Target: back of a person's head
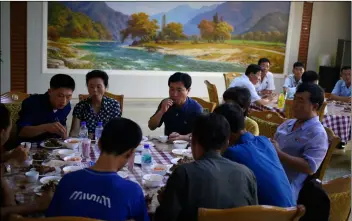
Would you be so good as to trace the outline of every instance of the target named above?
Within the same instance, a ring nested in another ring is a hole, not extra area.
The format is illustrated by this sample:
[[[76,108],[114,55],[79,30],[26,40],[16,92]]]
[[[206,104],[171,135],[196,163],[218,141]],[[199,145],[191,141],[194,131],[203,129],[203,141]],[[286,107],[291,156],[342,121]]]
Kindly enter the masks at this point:
[[[301,62],[298,61],[293,64],[293,68],[301,67],[304,68],[304,64]]]
[[[245,116],[249,115],[248,114],[248,109],[250,105],[251,101],[251,95],[249,89],[244,87],[231,87],[226,90],[223,95],[223,100],[226,102],[231,101],[239,105],[241,108],[245,110]]]
[[[310,98],[309,99],[312,104],[318,104],[318,109],[321,107],[324,101],[324,91],[320,86],[316,84],[307,83],[303,83],[297,86],[296,94],[298,93],[307,92],[310,94]]]
[[[258,65],[254,64],[250,64],[247,68],[245,72],[245,76],[246,74],[247,76],[251,74],[250,73],[256,74],[258,72],[262,70],[262,68]]]
[[[175,73],[169,77],[168,84],[169,87],[170,85],[170,83],[181,82],[185,85],[184,86],[187,90],[190,89],[190,88],[192,84],[192,79],[190,75],[186,73],[178,72]]]
[[[192,135],[192,142],[196,142],[204,148],[204,151],[215,150],[219,150],[227,146],[230,135],[230,126],[226,119],[222,116],[214,113],[208,114],[202,114],[196,117],[194,124]]]
[[[269,63],[270,65],[270,60],[267,58],[260,58],[258,62],[258,65],[261,65],[261,63]]]
[[[53,76],[50,81],[50,88],[52,89],[67,88],[72,90],[73,92],[75,89],[75,83],[74,79],[70,76],[65,74],[57,74]]]
[[[103,80],[105,88],[106,87],[108,87],[108,82],[109,78],[108,74],[104,71],[98,70],[95,70],[88,72],[86,76],[86,84],[88,85],[89,80],[93,79],[94,78],[99,78]]]
[[[232,133],[237,133],[244,129],[245,127],[245,117],[243,113],[242,108],[238,105],[234,103],[226,103],[217,107],[214,111],[214,113],[224,116],[228,122],[231,128]]]
[[[100,139],[101,151],[107,154],[116,155],[114,156],[120,155],[131,149],[136,148],[140,143],[142,139],[142,131],[139,125],[133,121],[129,119],[124,118],[115,118],[111,120],[105,125]]]
[[[0,130],[4,130],[8,129],[8,128],[10,125],[10,112],[4,104],[0,103]]]
[[[344,66],[341,68],[341,72],[343,72],[345,70],[350,70],[351,68],[351,66]]]
[[[314,71],[307,71],[303,73],[301,79],[303,84],[304,83],[314,83],[314,82],[319,80],[319,75]]]

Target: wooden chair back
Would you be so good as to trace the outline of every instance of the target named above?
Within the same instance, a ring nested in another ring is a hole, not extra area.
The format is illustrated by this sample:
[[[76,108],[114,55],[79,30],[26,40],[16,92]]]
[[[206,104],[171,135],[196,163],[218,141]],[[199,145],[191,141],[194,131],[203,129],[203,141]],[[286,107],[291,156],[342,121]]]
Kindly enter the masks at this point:
[[[325,127],[326,133],[327,133],[329,142],[329,146],[325,157],[324,158],[324,159],[316,173],[313,175],[314,177],[320,180],[323,180],[326,170],[329,164],[333,153],[335,149],[337,149],[341,141],[341,139],[335,135],[333,131],[329,128]]]
[[[250,111],[249,116],[252,117],[258,118],[265,121],[281,125],[286,119],[282,117],[281,116],[280,114],[274,111],[265,110],[263,111]]]
[[[200,104],[203,108],[203,113],[212,113],[216,107],[216,103],[212,102],[209,102],[197,97],[190,97],[194,100]]]
[[[104,95],[110,98],[114,99],[119,102],[121,110],[121,113],[123,113],[123,107],[124,97],[123,93],[122,95],[117,95],[107,92],[106,91]],[[79,94],[79,101],[81,101],[88,98],[89,96],[89,94]]]
[[[305,207],[303,205],[299,205],[296,207],[283,208],[272,206],[268,206],[259,205],[255,206],[247,206],[229,209],[212,209],[198,208],[198,221],[259,221],[298,221],[300,217],[304,215],[305,211]]]
[[[13,91],[9,91],[11,92],[7,92],[1,95],[1,103],[7,104],[12,103],[23,103],[21,102],[30,96],[30,95],[26,93]]]
[[[83,217],[70,217],[66,216],[56,217],[38,218],[31,218],[23,217],[19,215],[13,214],[15,215],[11,215],[8,220],[11,221],[41,221],[39,220],[48,221],[100,221],[97,219],[95,219]]]
[[[331,93],[326,93],[326,91],[324,95],[326,99],[330,99],[331,97]]]
[[[292,109],[293,105],[293,100],[286,100],[285,103],[285,117],[288,119],[292,119],[294,118]],[[322,122],[324,118],[324,111],[327,105],[327,102],[324,102],[320,108],[320,109],[318,113],[319,118],[320,122]]]
[[[231,85],[232,80],[236,78],[237,77],[239,77],[243,74],[236,72],[232,72],[228,73],[225,73],[223,74],[225,82],[225,89],[229,88],[230,83]]]
[[[275,132],[276,134],[277,129],[280,125],[280,124],[269,122],[253,116],[249,117],[256,122],[257,122],[259,129],[259,135],[268,137],[269,138],[274,138]]]
[[[329,196],[330,200],[330,215],[329,220],[332,221],[346,221],[348,220],[351,213],[351,175],[348,175],[326,182],[323,183],[323,187],[327,192]]]
[[[217,89],[215,84],[211,84],[208,80],[205,80],[204,83],[206,84],[208,92],[209,97],[209,101],[212,102],[216,103],[216,105],[219,105],[219,99]]]

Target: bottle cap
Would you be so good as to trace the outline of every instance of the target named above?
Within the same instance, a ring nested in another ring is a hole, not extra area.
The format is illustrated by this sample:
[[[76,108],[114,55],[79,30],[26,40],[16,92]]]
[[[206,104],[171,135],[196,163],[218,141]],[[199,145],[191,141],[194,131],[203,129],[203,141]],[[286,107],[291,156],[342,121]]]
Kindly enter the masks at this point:
[[[149,148],[149,144],[144,144],[144,148],[148,148],[147,149]]]
[[[98,126],[102,126],[103,123],[102,122],[98,122],[97,124]]]
[[[81,124],[81,126],[86,126],[86,122],[84,121],[82,121]]]

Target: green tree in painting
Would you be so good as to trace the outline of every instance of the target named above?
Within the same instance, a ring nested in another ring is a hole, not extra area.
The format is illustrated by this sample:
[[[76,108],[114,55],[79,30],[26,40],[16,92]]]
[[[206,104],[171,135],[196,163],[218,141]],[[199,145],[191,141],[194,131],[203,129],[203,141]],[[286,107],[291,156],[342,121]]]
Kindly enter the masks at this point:
[[[231,39],[231,34],[234,30],[233,26],[232,26],[226,22],[222,21],[223,22],[219,22],[215,27],[214,32],[215,38],[223,42],[224,40],[228,40]]]
[[[131,35],[132,39],[140,38],[142,42],[148,42],[155,38],[157,31],[157,29],[159,29],[158,23],[156,19],[151,20],[150,22],[149,17],[150,16],[145,13],[136,13],[131,15],[131,17],[128,22],[128,27],[120,32],[122,36],[122,42],[129,36]]]
[[[223,42],[225,40],[231,39],[231,34],[234,30],[233,26],[230,25],[230,24],[223,20],[223,16],[219,19],[218,13],[216,13],[213,17],[213,21],[210,21],[203,19],[198,26],[200,30],[200,34],[202,38],[203,39],[209,41],[207,42],[215,41],[215,42],[219,40]]]
[[[213,39],[214,30],[214,26],[213,23],[207,20],[203,19],[198,26],[198,27],[200,30],[200,34],[202,39],[207,40],[209,42],[211,42]]]
[[[170,22],[172,23],[168,23],[164,29],[163,33],[164,33],[166,37],[174,41],[178,40],[179,39],[184,38],[186,37],[183,32],[183,25],[180,23]]]

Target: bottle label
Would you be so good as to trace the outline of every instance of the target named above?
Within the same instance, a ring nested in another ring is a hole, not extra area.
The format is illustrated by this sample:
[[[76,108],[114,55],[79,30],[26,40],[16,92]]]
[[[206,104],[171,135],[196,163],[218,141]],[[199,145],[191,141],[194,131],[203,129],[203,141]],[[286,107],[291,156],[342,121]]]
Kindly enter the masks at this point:
[[[150,155],[142,155],[142,163],[148,164],[152,163],[152,156]]]

